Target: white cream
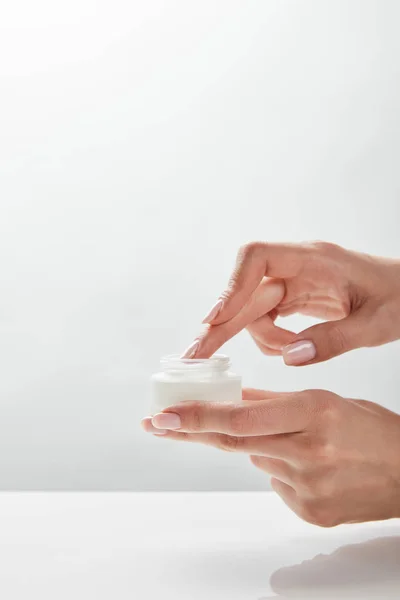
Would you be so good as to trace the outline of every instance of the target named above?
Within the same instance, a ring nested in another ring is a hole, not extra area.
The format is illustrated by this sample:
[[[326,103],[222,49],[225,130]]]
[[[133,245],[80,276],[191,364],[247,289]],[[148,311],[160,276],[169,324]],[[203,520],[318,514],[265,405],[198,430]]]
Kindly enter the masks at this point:
[[[181,401],[231,402],[236,403],[241,402],[242,398],[241,377],[229,371],[230,361],[228,357],[223,355],[215,355],[209,359],[183,359],[178,356],[172,355],[161,359],[161,371],[152,376],[152,404],[151,409],[153,414]]]

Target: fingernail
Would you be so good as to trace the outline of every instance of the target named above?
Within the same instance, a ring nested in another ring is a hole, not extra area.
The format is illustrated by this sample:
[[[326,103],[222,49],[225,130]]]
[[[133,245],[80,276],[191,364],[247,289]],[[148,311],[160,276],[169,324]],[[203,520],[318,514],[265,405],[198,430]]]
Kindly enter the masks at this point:
[[[199,345],[199,340],[195,340],[185,351],[181,358],[185,358],[190,359],[194,357],[198,349]]]
[[[207,324],[205,323],[209,323],[215,319],[220,312],[222,308],[223,304],[223,300],[221,299],[217,301],[203,320],[202,323]]]
[[[142,426],[145,431],[145,432],[150,433],[154,435],[165,435],[169,432],[167,430],[157,429],[153,426],[151,420],[153,419],[150,417],[146,417],[146,418],[142,420]]]
[[[304,341],[299,341],[284,347],[282,352],[285,364],[291,366],[296,365],[300,365],[310,361],[314,359],[316,355],[316,350],[315,346],[312,341],[302,340]]]
[[[155,428],[160,429],[172,430],[181,428],[181,421],[180,416],[174,413],[157,413],[152,419],[152,424]]]

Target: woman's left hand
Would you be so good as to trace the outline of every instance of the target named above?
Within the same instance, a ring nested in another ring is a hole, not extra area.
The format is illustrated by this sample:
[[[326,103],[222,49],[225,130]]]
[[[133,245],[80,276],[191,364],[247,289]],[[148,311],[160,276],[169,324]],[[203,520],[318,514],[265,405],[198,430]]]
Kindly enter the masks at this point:
[[[201,402],[183,402],[143,421],[143,426],[146,431],[168,439],[207,444],[227,451],[248,453],[254,465],[272,476],[271,485],[293,511],[306,521],[328,528],[343,523],[371,521],[400,517],[400,415],[368,401],[346,399],[324,390],[310,390],[297,393],[275,393],[258,390],[246,390],[243,395],[245,401],[242,405]]]

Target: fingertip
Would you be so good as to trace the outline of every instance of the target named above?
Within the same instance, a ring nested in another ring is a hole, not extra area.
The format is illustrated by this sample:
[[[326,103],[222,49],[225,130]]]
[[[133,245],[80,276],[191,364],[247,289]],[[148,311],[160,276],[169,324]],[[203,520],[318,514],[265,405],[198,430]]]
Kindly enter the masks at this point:
[[[180,357],[182,359],[194,359],[198,351],[200,343],[200,339],[195,339],[192,343],[184,352]]]
[[[152,435],[160,436],[167,435],[168,431],[160,429],[155,428],[152,423],[152,417],[145,417],[141,422],[142,429],[147,433],[154,434]]]
[[[149,423],[150,425],[152,417],[150,416],[148,417],[146,417],[141,420],[141,427],[146,431],[147,431]]]

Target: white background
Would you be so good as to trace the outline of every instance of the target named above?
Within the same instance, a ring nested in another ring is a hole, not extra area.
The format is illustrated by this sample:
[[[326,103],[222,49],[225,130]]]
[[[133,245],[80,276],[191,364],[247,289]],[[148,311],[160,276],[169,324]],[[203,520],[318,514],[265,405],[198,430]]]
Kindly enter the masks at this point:
[[[169,490],[266,489],[268,480],[241,456],[226,455],[209,448],[173,444],[141,433],[139,422],[149,409],[149,378],[162,354],[183,350],[197,332],[201,319],[225,285],[239,245],[251,239],[288,240],[325,239],[372,253],[399,257],[400,111],[400,4],[394,1],[176,0],[71,0],[67,2],[15,0],[0,7],[0,489],[96,489]],[[363,350],[314,367],[290,370],[277,359],[265,359],[244,332],[226,347],[246,385],[275,389],[327,388],[345,395],[367,398],[396,409],[400,407],[399,343],[375,350]],[[292,319],[288,325],[301,329],[307,321]]]

